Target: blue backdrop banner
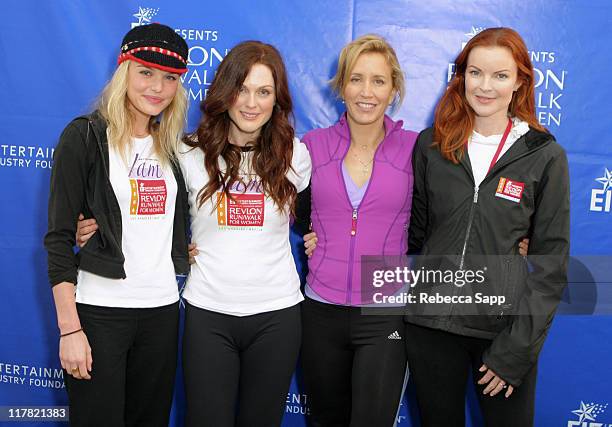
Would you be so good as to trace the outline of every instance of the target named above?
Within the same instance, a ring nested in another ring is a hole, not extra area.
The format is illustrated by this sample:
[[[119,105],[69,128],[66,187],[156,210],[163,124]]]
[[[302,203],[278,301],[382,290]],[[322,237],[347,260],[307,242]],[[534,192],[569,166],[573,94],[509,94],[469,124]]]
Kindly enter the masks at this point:
[[[276,45],[286,61],[295,109],[295,127],[299,136],[314,128],[328,126],[336,121],[343,108],[328,88],[340,50],[348,41],[367,33],[377,33],[388,39],[396,50],[407,79],[407,99],[393,117],[403,120],[405,129],[419,130],[431,125],[434,107],[453,71],[453,60],[470,38],[486,27],[511,26],[525,38],[535,69],[538,120],[552,132],[568,153],[571,177],[571,243],[570,284],[541,356],[536,403],[536,426],[612,426],[611,364],[612,344],[612,301],[610,265],[612,249],[612,104],[612,86],[609,82],[612,4],[608,1],[532,0],[418,1],[414,0],[260,1],[234,0],[222,2],[151,0],[57,1],[11,0],[2,4],[3,19],[0,24],[0,193],[3,206],[0,212],[0,272],[4,282],[0,306],[0,407],[31,405],[59,406],[68,404],[64,381],[58,358],[58,332],[42,242],[46,227],[48,187],[53,151],[62,128],[75,116],[90,111],[98,93],[114,70],[121,37],[133,26],[156,21],[172,26],[189,44],[189,65],[183,80],[190,98],[189,129],[194,129],[199,117],[199,102],[205,97],[219,63],[234,44],[247,39],[257,39]],[[302,389],[298,371],[287,396],[284,426],[303,426],[309,410],[308,397]],[[410,384],[396,421],[399,426],[417,426],[413,391]],[[184,405],[182,382],[179,374],[171,425],[182,425]],[[466,403],[470,426],[481,425],[473,393]],[[297,237],[292,236],[298,268],[304,269]]]

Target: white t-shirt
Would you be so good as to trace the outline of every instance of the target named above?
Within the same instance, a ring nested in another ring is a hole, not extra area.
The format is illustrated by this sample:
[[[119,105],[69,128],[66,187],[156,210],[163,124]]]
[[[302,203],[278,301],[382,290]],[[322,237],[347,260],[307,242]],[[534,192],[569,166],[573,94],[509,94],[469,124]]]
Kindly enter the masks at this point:
[[[174,303],[179,297],[174,268],[171,256],[174,217],[177,189],[177,184],[170,165],[163,167],[153,153],[153,138],[149,136],[145,138],[133,138],[131,148],[126,156],[127,164],[117,150],[109,146],[109,174],[112,187],[120,207],[122,219],[122,251],[125,257],[124,267],[126,274],[126,279],[110,279],[85,271],[79,271],[76,301],[80,303],[110,307],[138,308],[157,307]]]
[[[503,135],[493,135],[485,137],[474,130],[468,141],[468,152],[476,186],[479,186],[486,176],[491,162],[496,152]],[[529,124],[517,118],[512,118],[512,127],[507,139],[498,158],[498,162],[505,152],[521,137],[529,131]]]
[[[234,316],[246,316],[290,307],[302,301],[299,278],[291,252],[289,237],[290,218],[286,208],[281,212],[273,201],[263,193],[259,177],[249,173],[251,152],[242,152],[241,176],[244,183],[235,183],[230,191],[236,201],[231,200],[219,192],[198,209],[198,198],[200,191],[209,180],[204,164],[204,154],[199,148],[193,149],[184,144],[178,156],[189,194],[191,220],[192,242],[196,243],[199,253],[188,277],[183,296],[191,304],[197,307]],[[287,176],[300,192],[308,186],[311,172],[311,161],[306,146],[295,138],[292,161],[292,167]],[[215,207],[218,197],[222,198],[219,208]],[[220,167],[224,171],[225,163],[220,158]]]

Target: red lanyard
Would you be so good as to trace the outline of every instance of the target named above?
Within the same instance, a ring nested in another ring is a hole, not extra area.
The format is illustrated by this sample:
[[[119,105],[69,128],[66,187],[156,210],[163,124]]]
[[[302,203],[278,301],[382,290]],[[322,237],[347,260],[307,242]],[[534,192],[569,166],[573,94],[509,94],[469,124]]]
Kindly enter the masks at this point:
[[[508,123],[503,135],[502,138],[499,143],[496,151],[488,169],[487,174],[488,174],[493,167],[497,161],[504,146],[512,127],[512,123],[511,119],[508,119]]]

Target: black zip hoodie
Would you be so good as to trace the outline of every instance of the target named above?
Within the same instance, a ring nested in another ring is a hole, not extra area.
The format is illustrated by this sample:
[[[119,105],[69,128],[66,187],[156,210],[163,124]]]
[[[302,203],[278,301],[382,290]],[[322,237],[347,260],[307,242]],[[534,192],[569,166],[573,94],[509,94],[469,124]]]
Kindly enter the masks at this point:
[[[505,296],[503,304],[467,304],[452,300],[448,303],[422,303],[408,304],[407,322],[467,336],[491,339],[493,345],[485,352],[483,362],[507,382],[517,386],[536,361],[567,282],[567,267],[569,252],[569,180],[566,153],[550,134],[531,129],[517,141],[497,162],[479,186],[475,185],[467,150],[458,165],[443,158],[436,147],[432,147],[433,130],[429,128],[420,133],[413,157],[415,179],[409,239],[410,252],[422,254],[415,266],[435,270],[456,271],[484,271],[485,282],[469,285],[441,283],[418,284],[411,291],[418,297],[420,293],[453,297],[499,296]],[[525,236],[530,236],[528,263],[517,251],[518,242]],[[506,187],[508,180],[512,181],[511,189]]]
[[[121,246],[122,236],[122,225],[121,212],[109,178],[109,152],[105,120],[96,112],[89,115],[78,117],[64,129],[54,153],[54,161],[51,177],[48,211],[48,230],[44,242],[48,255],[48,276],[52,286],[64,282],[77,283],[77,268],[105,277],[116,279],[125,278],[124,257]],[[187,274],[189,270],[187,240],[189,217],[188,201],[183,177],[177,163],[173,158],[171,165],[178,187],[173,228],[172,257],[176,274]],[[83,213],[86,218],[95,217],[99,229],[78,253],[74,253],[76,226],[79,213]]]

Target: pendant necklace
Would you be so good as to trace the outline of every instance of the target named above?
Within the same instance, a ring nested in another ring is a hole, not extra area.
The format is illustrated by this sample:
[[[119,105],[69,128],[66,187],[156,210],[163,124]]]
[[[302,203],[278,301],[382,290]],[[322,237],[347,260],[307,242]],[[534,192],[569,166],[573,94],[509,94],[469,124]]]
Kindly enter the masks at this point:
[[[371,164],[373,163],[373,157],[370,161],[366,162],[362,161],[356,153],[353,153],[354,158],[356,158],[361,165],[361,172],[365,175],[367,175],[369,173]]]
[[[358,161],[361,166],[361,174],[368,175],[371,170],[371,167],[373,163],[375,153],[372,154],[372,158],[368,161],[363,161],[356,152],[353,152],[353,157]],[[362,151],[367,152],[373,150],[366,144],[361,144],[359,147]],[[377,136],[375,146],[377,147],[380,142],[384,136],[384,128],[381,136]],[[355,145],[352,146],[355,147]]]

